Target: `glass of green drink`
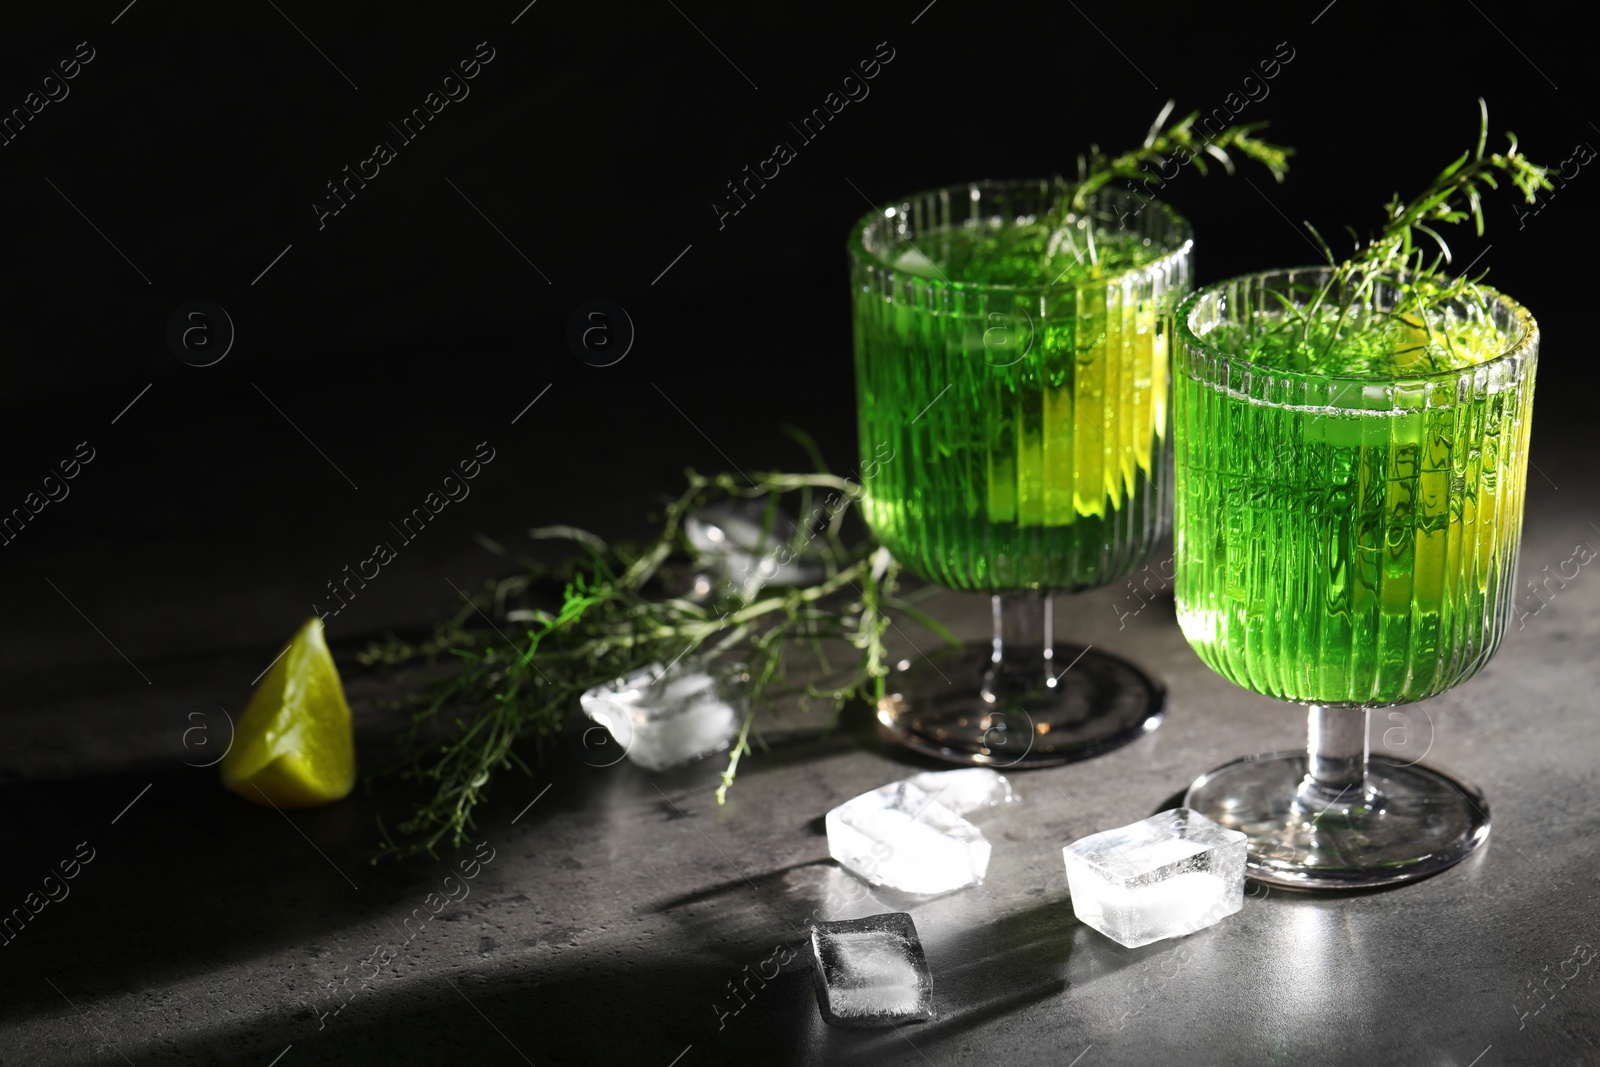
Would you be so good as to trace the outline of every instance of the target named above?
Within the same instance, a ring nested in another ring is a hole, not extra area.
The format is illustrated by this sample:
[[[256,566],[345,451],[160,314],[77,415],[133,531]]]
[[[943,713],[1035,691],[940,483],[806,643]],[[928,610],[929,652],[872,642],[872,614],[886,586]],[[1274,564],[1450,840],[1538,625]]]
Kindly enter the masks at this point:
[[[1458,862],[1488,840],[1489,815],[1481,793],[1434,769],[1367,753],[1369,710],[1422,700],[1463,682],[1489,661],[1504,634],[1514,593],[1539,332],[1524,308],[1486,286],[1425,314],[1394,314],[1396,290],[1384,282],[1363,293],[1323,293],[1328,267],[1255,274],[1202,289],[1179,309],[1174,376],[1176,592],[1180,625],[1202,660],[1220,675],[1254,692],[1310,706],[1307,751],[1247,757],[1204,775],[1189,790],[1185,805],[1249,836],[1249,875],[1258,881],[1301,888],[1365,888],[1420,878]]]
[[[1158,725],[1164,689],[1135,666],[1106,653],[1055,642],[1052,594],[1101,586],[1137,571],[1167,528],[1170,497],[1169,350],[1175,305],[1189,291],[1192,237],[1188,224],[1158,202],[1105,187],[1090,195],[1082,209],[1062,216],[1049,213],[1065,187],[1054,181],[1003,181],[944,187],[873,210],[860,220],[849,237],[864,515],[875,535],[912,573],[944,587],[992,596],[993,640],[901,661],[876,712],[883,731],[900,744],[948,761],[996,766],[1046,765],[1084,758],[1128,742]]]

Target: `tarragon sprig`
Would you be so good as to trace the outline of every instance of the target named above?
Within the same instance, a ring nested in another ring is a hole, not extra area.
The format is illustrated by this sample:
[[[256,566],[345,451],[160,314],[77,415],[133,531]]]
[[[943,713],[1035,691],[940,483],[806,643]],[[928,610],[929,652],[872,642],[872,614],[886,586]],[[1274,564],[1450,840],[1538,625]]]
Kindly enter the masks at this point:
[[[537,759],[561,738],[583,692],[641,668],[683,659],[739,661],[750,676],[751,709],[740,727],[716,795],[723,802],[743,756],[750,754],[755,710],[787,695],[839,712],[850,699],[880,700],[888,668],[883,640],[890,608],[904,612],[952,640],[945,630],[898,595],[898,564],[868,536],[848,545],[840,533],[848,507],[861,493],[859,483],[827,473],[756,473],[750,481],[730,475],[707,477],[689,470],[687,488],[666,506],[657,534],[644,546],[611,545],[591,533],[564,526],[530,531],[536,538],[564,540],[575,554],[553,568],[524,560],[524,571],[495,584],[446,622],[432,641],[414,645],[392,639],[368,648],[363,663],[393,665],[445,650],[462,660],[460,672],[414,696],[413,722],[387,772],[421,784],[426,795],[399,828],[399,842],[386,835],[379,854],[409,855],[464,841],[499,771],[530,768],[519,752],[530,748]],[[774,537],[771,544],[821,569],[810,584],[754,587],[706,600],[678,594],[672,566],[687,559],[682,523],[692,510],[722,500],[743,498],[765,502],[768,535],[780,501],[792,502],[802,520],[787,543]],[[563,592],[549,607],[518,606],[554,580]],[[844,662],[831,662],[823,646],[831,640],[852,650]],[[491,628],[469,628],[480,612],[498,620]],[[839,505],[823,509],[816,505],[825,498]]]
[[[1375,329],[1420,334],[1427,339],[1415,349],[1421,353],[1435,343],[1451,352],[1450,336],[1434,332],[1431,313],[1464,301],[1482,314],[1487,309],[1479,285],[1488,268],[1472,277],[1447,275],[1446,268],[1452,261],[1451,249],[1438,228],[1471,220],[1479,237],[1485,232],[1484,191],[1499,189],[1502,177],[1530,203],[1536,202],[1538,192],[1553,188],[1547,168],[1532,162],[1521,152],[1516,136],[1508,131],[1505,152],[1487,152],[1488,118],[1486,102],[1480,97],[1480,131],[1475,145],[1439,173],[1422,193],[1403,203],[1396,193],[1385,207],[1386,222],[1377,235],[1364,242],[1347,227],[1356,243],[1351,257],[1338,262],[1327,242],[1309,221],[1305,224],[1333,268],[1314,298],[1301,308],[1279,294],[1287,319],[1301,332],[1302,354],[1327,354],[1344,336],[1342,330],[1354,309],[1369,310],[1377,288],[1383,285],[1395,294],[1387,311],[1373,312]],[[1324,307],[1337,306],[1330,324]]]
[[[1176,102],[1170,99],[1159,113],[1139,146],[1114,157],[1106,155],[1097,145],[1091,145],[1088,153],[1077,156],[1077,179],[1064,182],[1045,219],[1051,231],[1071,242],[1069,222],[1088,207],[1094,194],[1116,180],[1127,182],[1142,198],[1151,187],[1162,187],[1177,174],[1161,174],[1168,166],[1192,164],[1201,175],[1209,174],[1207,158],[1223,167],[1227,174],[1235,173],[1234,153],[1262,164],[1278,183],[1283,181],[1294,149],[1270,143],[1255,135],[1269,124],[1265,121],[1228,126],[1214,133],[1195,126],[1202,113],[1196,110],[1169,124]],[[1091,263],[1098,262],[1092,226],[1088,228],[1086,253]],[[1046,259],[1055,252],[1058,242],[1052,241]]]
[[[1270,143],[1254,135],[1269,125],[1266,121],[1229,126],[1213,134],[1196,131],[1195,124],[1202,114],[1195,110],[1170,125],[1166,124],[1177,102],[1169,100],[1155,119],[1138,148],[1110,158],[1094,144],[1087,155],[1078,156],[1078,177],[1057,203],[1071,210],[1083,210],[1093,192],[1118,179],[1139,182],[1145,186],[1163,184],[1167,180],[1150,167],[1163,168],[1168,162],[1192,163],[1201,175],[1209,174],[1206,156],[1222,166],[1230,176],[1236,170],[1230,150],[1264,165],[1278,183],[1284,181],[1294,149]]]

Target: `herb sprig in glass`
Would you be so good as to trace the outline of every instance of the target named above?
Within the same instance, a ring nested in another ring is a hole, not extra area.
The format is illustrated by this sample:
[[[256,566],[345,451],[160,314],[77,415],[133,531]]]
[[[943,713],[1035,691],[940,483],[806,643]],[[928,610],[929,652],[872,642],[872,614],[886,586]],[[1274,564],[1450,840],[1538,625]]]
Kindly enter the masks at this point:
[[[1386,221],[1377,235],[1364,242],[1350,229],[1355,245],[1350,257],[1340,261],[1310,221],[1305,224],[1332,267],[1320,285],[1300,289],[1312,299],[1299,302],[1286,293],[1273,293],[1282,308],[1282,316],[1252,318],[1256,352],[1288,354],[1286,369],[1301,371],[1338,369],[1342,373],[1398,369],[1415,375],[1458,369],[1479,359],[1493,340],[1488,320],[1490,295],[1480,284],[1488,269],[1471,276],[1449,276],[1452,253],[1439,228],[1471,220],[1479,237],[1485,232],[1484,195],[1505,180],[1531,204],[1540,190],[1552,189],[1547,168],[1531,162],[1520,150],[1516,136],[1507,132],[1508,147],[1502,152],[1487,152],[1488,118],[1486,103],[1480,98],[1480,129],[1476,144],[1441,171],[1422,193],[1403,203],[1396,193],[1385,207]]]
[[[1044,258],[1047,267],[1064,243],[1080,262],[1086,257],[1091,267],[1098,266],[1099,254],[1087,215],[1099,191],[1120,180],[1143,201],[1151,188],[1163,188],[1171,178],[1157,173],[1170,165],[1192,164],[1202,176],[1209,174],[1208,158],[1231,175],[1235,172],[1234,153],[1258,162],[1280,183],[1285,179],[1293,149],[1265,141],[1256,135],[1269,124],[1265,121],[1229,126],[1213,134],[1205,127],[1196,128],[1202,112],[1194,111],[1169,124],[1176,102],[1170,99],[1158,114],[1140,145],[1113,158],[1094,145],[1077,159],[1077,178],[1059,180],[1060,190],[1044,222],[1054,237]],[[1080,229],[1085,243],[1081,250],[1076,247],[1073,229]],[[1105,225],[1118,219],[1098,219]]]

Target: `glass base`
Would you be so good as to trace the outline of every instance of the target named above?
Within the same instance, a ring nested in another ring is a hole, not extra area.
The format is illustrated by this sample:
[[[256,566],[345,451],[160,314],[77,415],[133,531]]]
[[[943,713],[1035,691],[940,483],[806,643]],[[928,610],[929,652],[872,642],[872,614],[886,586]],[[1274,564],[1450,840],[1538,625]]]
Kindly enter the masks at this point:
[[[1358,889],[1391,885],[1426,877],[1460,862],[1487,841],[1490,825],[1487,802],[1480,791],[1437,771],[1379,756],[1369,757],[1365,787],[1352,787],[1345,796],[1308,781],[1306,752],[1290,752],[1249,757],[1231,762],[1197,779],[1188,791],[1183,805],[1248,836],[1247,877],[1274,886],[1307,889]]]
[[[915,661],[903,661],[886,679],[887,692],[876,711],[882,735],[919,753],[955,763],[1004,769],[1053,766],[1087,758],[1118,748],[1157,728],[1163,716],[1165,689],[1137,667],[1117,657],[1071,645],[1055,645],[1054,662],[1064,665],[1052,684],[1028,685],[994,677],[993,648],[990,643],[940,650]],[[1019,649],[1018,660],[1041,663],[1042,649]]]

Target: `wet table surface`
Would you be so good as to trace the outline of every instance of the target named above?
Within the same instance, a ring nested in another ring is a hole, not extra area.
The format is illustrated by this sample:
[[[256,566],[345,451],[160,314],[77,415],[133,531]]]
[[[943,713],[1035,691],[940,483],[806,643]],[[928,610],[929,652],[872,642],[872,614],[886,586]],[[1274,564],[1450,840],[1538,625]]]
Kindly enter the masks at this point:
[[[160,544],[125,550],[149,566],[113,591],[76,602],[129,656],[113,656],[86,627],[66,642],[13,626],[0,759],[8,832],[4,908],[20,908],[58,863],[84,857],[65,897],[45,905],[0,951],[0,1064],[621,1063],[1121,1064],[1370,1063],[1469,1065],[1580,1063],[1600,1060],[1597,791],[1600,583],[1591,564],[1541,602],[1525,589],[1501,652],[1477,678],[1423,705],[1374,716],[1373,750],[1426,760],[1482,787],[1493,807],[1489,847],[1445,874],[1392,890],[1341,896],[1252,889],[1241,913],[1190,937],[1125,951],[1075,920],[1061,861],[1064,843],[1174,806],[1193,777],[1236,756],[1303,744],[1304,715],[1235,688],[1208,672],[1182,641],[1166,596],[1143,607],[1122,587],[1060,601],[1063,636],[1132,658],[1169,686],[1167,719],[1147,738],[1090,762],[1014,775],[1023,804],[982,822],[994,852],[985,885],[911,906],[933,975],[936,1021],[880,1031],[834,1031],[819,1017],[804,953],[771,976],[813,912],[843,918],[907,907],[891,894],[869,892],[828,860],[822,815],[855,794],[933,764],[878,741],[860,708],[827,737],[806,717],[769,724],[772,750],[747,759],[726,806],[713,802],[720,758],[656,776],[629,765],[590,766],[566,750],[532,777],[506,775],[483,810],[473,844],[429,862],[369,865],[378,800],[360,794],[328,808],[286,814],[236,801],[177,739],[220,701],[238,707],[282,636],[250,620],[281,577],[273,560],[252,560],[257,591],[163,590]],[[1561,570],[1580,542],[1600,547],[1600,486],[1584,451],[1547,449],[1530,483],[1521,577]],[[411,621],[433,618],[451,597],[439,574],[463,585],[496,570],[461,536],[374,592],[373,618],[427,590]],[[379,756],[393,685],[354,663],[361,635],[333,633],[367,761]],[[966,638],[983,637],[988,603],[942,592],[927,606]],[[60,633],[75,624],[58,602],[49,609]],[[233,641],[203,641],[207,626]]]

